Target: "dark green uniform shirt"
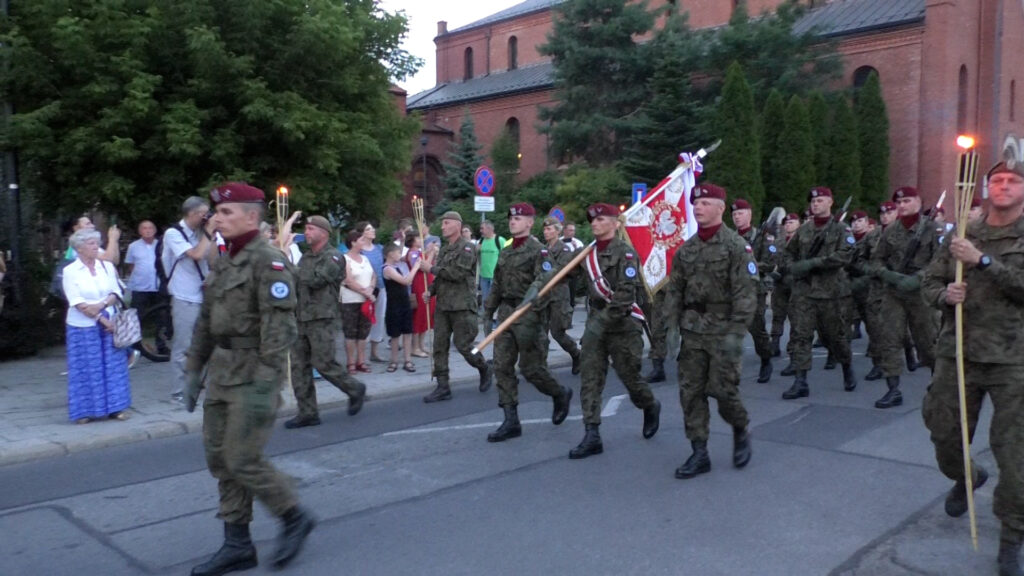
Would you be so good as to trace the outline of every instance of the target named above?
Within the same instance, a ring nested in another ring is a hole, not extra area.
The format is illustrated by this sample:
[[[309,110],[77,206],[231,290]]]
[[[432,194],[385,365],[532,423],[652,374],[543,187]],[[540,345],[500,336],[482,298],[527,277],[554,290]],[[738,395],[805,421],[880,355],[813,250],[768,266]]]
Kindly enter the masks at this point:
[[[442,247],[439,252],[435,263],[430,271],[435,277],[429,292],[437,297],[436,306],[438,311],[476,311],[476,269],[478,257],[476,247],[460,236],[455,241]]]
[[[318,253],[311,251],[307,252],[300,261],[297,269],[298,321],[305,321],[325,319],[335,319],[339,317],[339,307],[338,300],[340,286],[347,274],[342,254],[336,249],[328,244]]]
[[[819,299],[836,299],[850,295],[849,283],[845,270],[853,255],[855,240],[842,223],[831,220],[819,229],[812,219],[802,225],[786,245],[786,252],[791,266],[805,260],[811,260],[811,271],[803,276],[793,278],[793,298],[801,296]]]

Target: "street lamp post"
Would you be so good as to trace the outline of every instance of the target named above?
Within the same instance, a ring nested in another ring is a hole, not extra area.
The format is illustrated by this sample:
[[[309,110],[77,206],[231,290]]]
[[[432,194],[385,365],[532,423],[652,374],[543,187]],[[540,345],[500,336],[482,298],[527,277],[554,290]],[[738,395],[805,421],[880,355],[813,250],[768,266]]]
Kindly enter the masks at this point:
[[[423,185],[422,195],[425,201],[427,198],[427,156],[426,151],[429,140],[427,136],[423,135],[420,140],[422,151],[422,187]]]

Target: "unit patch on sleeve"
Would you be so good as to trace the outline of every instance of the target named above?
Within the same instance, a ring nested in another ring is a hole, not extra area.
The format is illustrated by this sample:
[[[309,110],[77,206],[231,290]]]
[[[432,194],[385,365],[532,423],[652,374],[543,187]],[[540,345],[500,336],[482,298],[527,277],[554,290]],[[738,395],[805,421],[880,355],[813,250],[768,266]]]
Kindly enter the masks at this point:
[[[288,284],[284,282],[279,281],[272,284],[270,288],[270,293],[273,298],[278,300],[283,299],[289,297],[290,291]]]

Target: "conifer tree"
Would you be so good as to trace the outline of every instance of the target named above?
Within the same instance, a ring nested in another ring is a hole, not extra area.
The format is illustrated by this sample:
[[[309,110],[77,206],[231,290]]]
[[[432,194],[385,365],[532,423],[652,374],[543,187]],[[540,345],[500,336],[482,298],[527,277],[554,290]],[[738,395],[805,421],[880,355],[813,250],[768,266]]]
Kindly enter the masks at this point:
[[[760,135],[762,179],[765,191],[765,202],[767,206],[782,205],[786,203],[785,191],[782,187],[778,176],[779,166],[778,160],[779,142],[785,126],[785,114],[786,106],[782,94],[777,90],[773,89],[766,100],[760,119]]]
[[[778,177],[785,194],[785,205],[789,211],[801,211],[805,205],[808,192],[814,185],[814,154],[811,136],[811,129],[806,107],[801,99],[794,94],[787,105],[785,115],[785,125],[779,141],[779,148],[776,152],[775,158],[778,163]]]
[[[854,199],[850,206],[860,207],[878,204],[862,194],[861,158],[861,147],[858,141],[858,129],[857,120],[844,97],[835,98],[833,125],[827,145],[829,164],[827,184],[839,198],[845,199],[849,195]]]
[[[814,150],[814,182],[819,183],[825,182],[828,176],[828,163],[829,159],[828,148],[831,118],[829,106],[823,94],[819,91],[812,91],[808,98],[808,113]]]
[[[867,203],[876,204],[884,200],[889,195],[889,158],[890,154],[889,139],[889,123],[885,103],[882,96],[879,78],[875,72],[871,72],[866,82],[856,93],[855,110],[859,138],[862,198]]]
[[[761,160],[752,92],[740,64],[733,62],[728,69],[718,105],[715,125],[722,142],[721,147],[703,163],[707,179],[725,187],[729,194],[729,201],[736,197],[746,197],[755,208],[755,217],[764,202],[764,189],[761,177]]]
[[[444,172],[443,183],[445,187],[444,200],[455,201],[470,198],[475,194],[474,177],[476,171],[483,162],[483,158],[479,153],[482,147],[478,141],[475,132],[475,124],[467,109],[464,114],[460,128],[458,140],[451,143],[448,155],[448,161],[443,163]],[[437,205],[436,210],[443,212],[442,208],[447,204],[442,201]]]

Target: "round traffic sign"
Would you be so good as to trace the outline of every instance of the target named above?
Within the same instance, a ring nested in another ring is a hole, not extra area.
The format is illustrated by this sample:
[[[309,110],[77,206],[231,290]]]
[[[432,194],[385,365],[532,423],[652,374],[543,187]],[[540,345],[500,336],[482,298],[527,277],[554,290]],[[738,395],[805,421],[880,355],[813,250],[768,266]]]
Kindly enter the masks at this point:
[[[556,205],[550,210],[548,215],[557,219],[564,224],[565,218],[564,211],[560,208],[561,207]]]
[[[490,168],[484,165],[482,165],[476,170],[474,178],[474,185],[479,194],[486,196],[490,196],[494,192],[495,186],[495,180],[494,175]]]

